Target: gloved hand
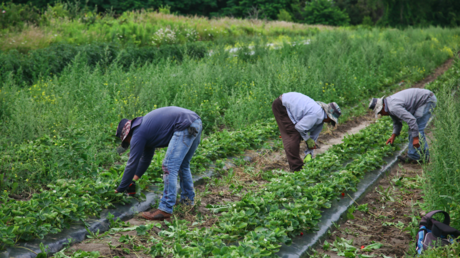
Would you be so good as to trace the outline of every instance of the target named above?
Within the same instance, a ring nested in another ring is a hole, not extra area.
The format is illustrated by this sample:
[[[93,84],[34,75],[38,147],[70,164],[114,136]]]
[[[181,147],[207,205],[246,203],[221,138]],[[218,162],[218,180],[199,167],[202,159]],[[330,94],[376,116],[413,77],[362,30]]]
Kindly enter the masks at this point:
[[[420,148],[420,146],[419,137],[414,137],[413,140],[413,144],[414,148],[418,148],[416,149]]]
[[[395,134],[391,134],[393,135],[387,140],[386,144],[390,144],[388,143],[393,144],[396,136]]]
[[[316,149],[316,144],[314,140],[310,138],[306,141],[306,144],[309,150],[310,149]]]

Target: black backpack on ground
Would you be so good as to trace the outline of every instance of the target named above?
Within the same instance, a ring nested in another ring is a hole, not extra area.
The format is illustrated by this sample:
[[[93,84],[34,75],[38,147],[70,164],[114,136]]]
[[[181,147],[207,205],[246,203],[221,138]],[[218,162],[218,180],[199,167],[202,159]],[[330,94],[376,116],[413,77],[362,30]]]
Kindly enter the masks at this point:
[[[416,237],[416,250],[418,254],[422,254],[423,250],[440,246],[451,244],[460,236],[460,231],[456,229],[449,226],[450,222],[450,217],[448,213],[444,211],[439,210],[435,210],[428,213],[422,218],[419,224],[419,230]],[[440,213],[444,214],[444,221],[440,222],[432,218],[436,213]]]

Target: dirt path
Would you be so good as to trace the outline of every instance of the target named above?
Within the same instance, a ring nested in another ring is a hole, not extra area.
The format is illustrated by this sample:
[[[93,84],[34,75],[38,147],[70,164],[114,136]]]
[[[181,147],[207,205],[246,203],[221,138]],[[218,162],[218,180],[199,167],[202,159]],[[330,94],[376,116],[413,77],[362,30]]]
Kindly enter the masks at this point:
[[[408,164],[400,164],[380,181],[378,186],[363,199],[357,203],[355,212],[352,212],[353,216],[349,216],[347,221],[339,225],[329,238],[316,249],[317,254],[312,257],[323,257],[327,255],[332,258],[338,258],[338,252],[330,250],[338,247],[343,240],[348,240],[355,247],[359,249],[363,246],[367,246],[375,242],[383,243],[382,247],[369,254],[373,254],[377,257],[402,257],[409,251],[408,249],[413,243],[413,236],[410,231],[416,226],[412,223],[412,216],[419,216],[420,210],[418,203],[422,201],[421,187],[423,182],[423,172],[420,165]],[[362,207],[362,211],[358,210],[358,207]]]

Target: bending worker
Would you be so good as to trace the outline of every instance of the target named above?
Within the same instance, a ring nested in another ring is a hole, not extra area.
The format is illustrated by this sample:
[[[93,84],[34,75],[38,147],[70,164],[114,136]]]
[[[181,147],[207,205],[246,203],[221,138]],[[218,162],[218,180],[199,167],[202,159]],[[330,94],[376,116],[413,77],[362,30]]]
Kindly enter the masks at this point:
[[[402,121],[406,122],[409,127],[409,141],[408,156],[398,156],[398,159],[405,163],[417,163],[421,158],[419,152],[424,153],[427,161],[429,157],[428,145],[426,141],[424,130],[431,116],[433,108],[436,106],[437,100],[436,96],[430,91],[425,89],[411,88],[399,92],[389,97],[375,98],[372,99],[369,105],[370,109],[374,110],[376,118],[378,114],[391,117],[393,121],[393,133],[386,143],[393,144],[395,137],[399,135],[402,128]],[[422,142],[424,148],[420,148],[420,142]]]
[[[122,119],[119,124],[117,129],[116,136],[122,140],[122,146],[119,150],[120,155],[130,146],[130,155],[123,176],[122,181],[115,192],[125,192],[129,187],[128,194],[135,194],[135,181],[139,179],[145,172],[149,166],[154,155],[155,148],[168,147],[162,166],[164,183],[164,190],[158,209],[150,212],[145,212],[141,215],[148,220],[163,220],[171,217],[173,212],[173,207],[176,203],[177,189],[176,187],[178,174],[180,178],[181,194],[180,202],[186,202],[193,203],[195,195],[190,167],[190,162],[193,155],[199,144],[202,130],[202,123],[199,116],[195,112],[179,107],[170,106],[157,109],[152,111],[143,117],[137,117],[132,120]]]
[[[272,103],[272,109],[280,131],[285,151],[291,171],[300,171],[304,163],[300,156],[300,143],[302,138],[307,143],[306,160],[311,159],[313,155],[313,150],[316,149],[316,141],[323,127],[323,122],[331,123],[334,127],[341,113],[339,106],[335,102],[327,104],[320,102],[316,102],[308,96],[296,92],[284,93]]]

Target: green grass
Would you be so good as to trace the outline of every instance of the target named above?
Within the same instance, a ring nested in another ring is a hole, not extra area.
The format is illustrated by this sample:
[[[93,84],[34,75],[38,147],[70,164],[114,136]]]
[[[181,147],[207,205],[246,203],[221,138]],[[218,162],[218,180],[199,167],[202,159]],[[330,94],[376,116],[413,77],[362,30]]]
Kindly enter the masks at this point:
[[[459,93],[460,77],[460,63],[457,57],[452,67],[435,83],[429,86],[430,89],[434,90],[438,99],[437,107],[435,112],[433,132],[433,141],[430,146],[431,164],[425,168],[426,180],[425,189],[425,207],[426,211],[440,209],[449,212],[452,218],[452,226],[460,230],[460,207],[457,202],[460,197],[460,144],[457,140],[460,136],[460,118],[458,115],[460,111]]]
[[[11,27],[0,31],[0,50],[6,51],[14,49],[24,53],[32,49],[43,48],[58,42],[80,45],[100,42],[115,42],[125,45],[147,46],[156,47],[167,44],[179,44],[200,41],[224,41],[230,44],[235,43],[235,39],[259,36],[277,37],[281,35],[286,36],[310,36],[317,33],[321,29],[329,28],[321,25],[309,25],[277,21],[248,20],[231,18],[208,19],[203,17],[191,16],[187,17],[148,11],[129,11],[124,13],[116,19],[108,15],[94,15],[88,12],[80,17],[71,17],[64,13],[52,16],[49,11],[37,18],[41,26],[24,25],[20,27]]]

